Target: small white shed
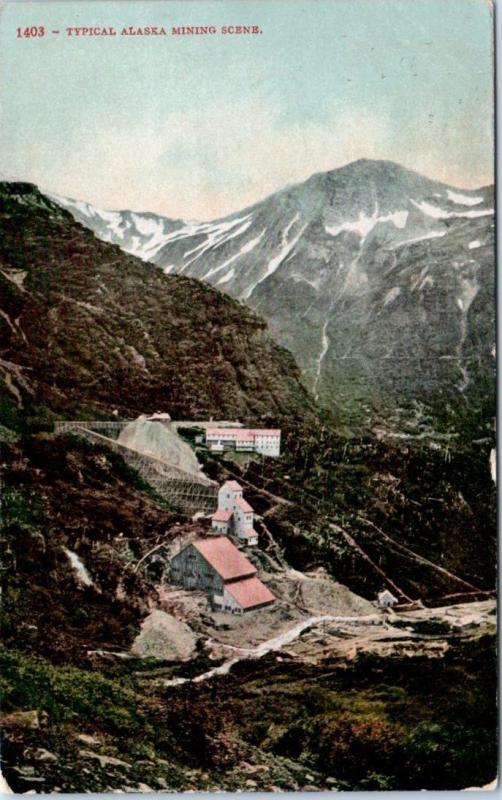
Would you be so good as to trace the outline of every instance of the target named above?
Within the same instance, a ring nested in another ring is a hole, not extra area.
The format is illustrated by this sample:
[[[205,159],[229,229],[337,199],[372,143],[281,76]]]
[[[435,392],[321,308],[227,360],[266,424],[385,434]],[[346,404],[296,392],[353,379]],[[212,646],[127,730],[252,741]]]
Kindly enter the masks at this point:
[[[380,608],[391,608],[398,603],[398,599],[388,590],[384,590],[378,594],[378,604]]]

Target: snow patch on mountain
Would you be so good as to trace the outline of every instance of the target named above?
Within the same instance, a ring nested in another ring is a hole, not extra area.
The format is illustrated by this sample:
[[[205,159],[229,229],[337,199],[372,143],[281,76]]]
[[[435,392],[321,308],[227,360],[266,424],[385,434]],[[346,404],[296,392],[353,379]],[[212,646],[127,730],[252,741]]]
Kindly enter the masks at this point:
[[[357,220],[347,221],[333,226],[325,225],[325,232],[334,237],[345,231],[357,233],[363,240],[378,223],[391,222],[399,229],[403,229],[406,225],[409,213],[406,209],[393,212],[383,216],[378,216],[378,203],[372,216],[367,216],[364,212],[360,211]]]
[[[417,207],[422,213],[429,217],[437,219],[460,218],[473,218],[491,215],[495,212],[493,208],[488,209],[472,210],[461,212],[454,212],[446,211],[439,207],[425,201],[417,202],[411,198],[411,203]]]
[[[359,244],[359,248],[355,256],[350,263],[346,274],[343,286],[343,293],[347,292],[352,293],[364,292],[368,285],[368,276],[365,270],[363,261],[362,267],[361,269],[360,262],[363,252],[365,239],[363,237]]]
[[[164,245],[169,235],[164,235],[163,228],[160,224],[159,226],[150,239],[150,240],[143,244],[134,254],[146,260],[152,260],[157,253]]]
[[[144,236],[152,236],[160,230],[163,231],[163,224],[156,219],[142,216],[133,212],[131,214],[131,218],[135,226],[138,233]]]
[[[137,255],[140,256],[142,249],[142,244],[140,236],[133,236],[129,248],[126,250],[133,255]]]
[[[425,201],[417,202],[411,198],[411,202],[421,211],[426,215],[435,219],[441,219],[448,218],[451,214],[451,212],[447,212],[440,208],[429,203]]]
[[[410,286],[411,290],[414,291],[418,288],[423,281],[429,270],[429,268],[426,264],[421,270],[418,276],[412,280],[411,279]]]
[[[466,205],[471,206],[479,204],[483,201],[483,197],[474,197],[458,193],[451,190],[447,188],[447,194],[449,199],[456,203],[460,205]]]
[[[329,348],[330,342],[327,332],[330,318],[328,316],[322,328],[321,339],[321,349],[316,364],[316,372],[313,390],[314,396],[317,401],[319,398],[318,386],[322,373],[322,365]]]
[[[405,245],[411,244],[425,240],[430,239],[438,238],[442,237],[446,235],[446,230],[442,231],[431,231],[423,235],[401,241],[396,243],[392,249],[396,249]]]
[[[235,272],[234,268],[231,268],[229,272],[224,276],[218,280],[216,285],[218,285],[226,283],[231,280],[234,276]]]
[[[123,225],[122,216],[119,212],[111,211],[100,211],[101,218],[105,220],[108,224],[110,236],[115,235],[120,238],[124,238],[124,229]]]
[[[201,277],[206,280],[224,269],[240,257],[252,251],[259,242],[265,233],[266,229],[263,229],[260,234],[243,245],[238,252],[233,255],[222,264],[211,269]]]
[[[158,220],[131,213],[137,233],[144,237],[150,237],[145,241],[133,235],[131,245],[123,249],[147,261],[151,261],[165,245],[183,239],[189,239],[206,233],[215,227],[213,223],[203,223],[199,221],[185,221],[169,233],[165,233],[165,220]]]
[[[164,235],[162,245],[182,239],[198,235],[206,230],[208,226],[206,223],[201,223],[197,221],[193,221],[175,229],[171,233]]]
[[[217,243],[225,240],[225,234],[233,228],[234,228],[236,224],[243,220],[231,220],[230,222],[222,223],[210,226],[199,226],[199,230],[195,233],[205,233],[207,236],[207,240],[199,244],[192,249],[185,251],[183,258],[186,258],[201,249],[205,250]],[[236,233],[233,234],[235,237]],[[229,236],[228,238],[233,238]]]
[[[206,226],[204,231],[207,235],[207,239],[203,242],[192,249],[185,252],[183,257],[185,260],[187,256],[197,253],[194,257],[185,263],[180,271],[183,272],[191,264],[207,251],[213,248],[217,247],[233,238],[242,235],[249,227],[252,223],[252,216],[248,215],[245,217]],[[244,223],[235,231],[231,231],[238,223]],[[202,232],[203,225],[199,227],[199,232]]]
[[[47,193],[47,196],[54,200],[57,203],[62,206],[71,210],[75,209],[88,218],[99,217],[99,214],[95,208],[89,204],[83,201],[74,200],[52,193]]]
[[[77,209],[79,211],[85,216],[90,218],[94,217],[98,217],[100,216],[96,209],[95,209],[88,204],[80,201],[76,201],[74,205]],[[64,203],[64,199],[60,197],[60,202],[61,202],[68,207],[71,203]]]
[[[432,289],[434,286],[434,281],[432,277],[427,275],[421,283],[418,288],[419,290],[423,290],[426,286],[430,286]]]
[[[388,291],[384,299],[383,305],[386,306],[394,301],[401,293],[401,287],[394,287]]]
[[[401,229],[405,228],[409,214],[408,210],[401,210],[387,215],[379,218],[378,222],[384,222],[389,221],[393,223],[397,228]]]
[[[282,235],[281,248],[279,254],[269,261],[265,274],[253,285],[250,286],[243,296],[243,299],[248,299],[256,287],[276,271],[280,265],[291,252],[306,228],[308,223],[305,223],[295,237],[290,241],[288,241],[289,230],[299,221],[300,217],[299,211],[297,213],[284,230]]]
[[[469,276],[460,276],[459,280],[461,289],[460,299],[462,304],[462,308],[464,312],[467,312],[477,293],[479,288],[477,279]]]
[[[306,283],[317,291],[320,288],[321,278],[320,276],[314,279],[310,279],[304,276],[293,273],[290,277],[295,283],[302,282]]]
[[[252,222],[252,217],[248,218],[241,227],[227,235],[222,237],[216,244],[215,247],[219,247],[224,244],[230,240],[238,237],[242,235],[251,226]]]

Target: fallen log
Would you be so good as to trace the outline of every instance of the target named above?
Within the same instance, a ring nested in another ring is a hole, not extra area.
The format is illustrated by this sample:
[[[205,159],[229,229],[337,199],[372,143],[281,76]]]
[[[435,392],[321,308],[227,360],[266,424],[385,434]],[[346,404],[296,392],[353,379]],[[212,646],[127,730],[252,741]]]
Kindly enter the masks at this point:
[[[374,570],[382,577],[387,584],[393,588],[395,592],[409,602],[414,602],[404,591],[397,586],[394,582],[370,557],[355,540],[353,537],[337,525],[329,522],[329,527],[341,534],[350,545],[356,550],[357,550],[364,560],[368,562],[372,568]]]
[[[413,551],[406,546],[398,542],[380,529],[371,521],[363,517],[359,516],[355,518],[360,522],[370,526],[387,541],[398,550],[405,553],[414,560],[435,570],[456,583],[467,588],[470,592],[477,592],[482,591],[477,587],[452,573],[448,570],[438,565],[426,558]]]

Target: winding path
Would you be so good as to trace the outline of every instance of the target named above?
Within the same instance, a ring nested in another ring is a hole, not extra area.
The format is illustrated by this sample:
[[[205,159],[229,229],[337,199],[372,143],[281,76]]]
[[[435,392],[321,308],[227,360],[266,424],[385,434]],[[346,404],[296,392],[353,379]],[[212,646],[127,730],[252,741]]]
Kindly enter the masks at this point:
[[[376,614],[368,616],[338,616],[328,615],[311,617],[297,624],[280,635],[266,641],[254,648],[239,648],[226,646],[239,652],[241,656],[228,660],[221,665],[193,678],[175,678],[164,682],[164,687],[177,686],[189,682],[197,683],[205,681],[215,676],[227,674],[235,664],[241,661],[261,658],[270,652],[275,651],[297,639],[304,631],[326,622],[354,623],[364,625],[385,625],[386,621]]]

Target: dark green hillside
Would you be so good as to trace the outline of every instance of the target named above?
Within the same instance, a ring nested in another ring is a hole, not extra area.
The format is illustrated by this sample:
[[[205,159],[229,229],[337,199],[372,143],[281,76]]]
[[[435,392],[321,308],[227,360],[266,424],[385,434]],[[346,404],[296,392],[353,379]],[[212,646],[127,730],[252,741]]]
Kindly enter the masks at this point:
[[[25,420],[42,420],[48,409],[51,416],[108,415],[115,410],[124,417],[166,409],[175,417],[189,418],[214,417],[269,419],[285,416],[299,417],[311,408],[311,401],[300,380],[300,374],[291,355],[271,341],[263,320],[240,304],[196,280],[164,275],[161,270],[145,268],[145,264],[114,246],[101,242],[30,184],[2,183],[0,187],[0,275],[2,295],[2,368],[6,392],[6,418],[16,417],[16,408]]]
[[[15,791],[78,792],[143,789],[181,791],[263,791],[328,790],[462,789],[468,786],[482,786],[492,780],[496,766],[496,683],[493,641],[482,640],[450,651],[440,662],[422,657],[399,659],[364,658],[347,668],[333,660],[319,668],[277,660],[272,655],[262,662],[244,664],[235,675],[204,684],[192,684],[177,690],[138,690],[135,676],[119,678],[58,665],[14,651],[0,650],[1,679],[7,735],[4,744],[4,774]],[[18,708],[39,710],[26,719],[17,712]]]

